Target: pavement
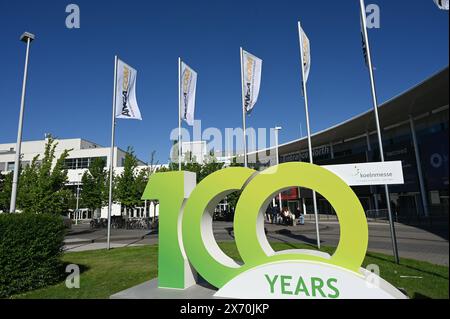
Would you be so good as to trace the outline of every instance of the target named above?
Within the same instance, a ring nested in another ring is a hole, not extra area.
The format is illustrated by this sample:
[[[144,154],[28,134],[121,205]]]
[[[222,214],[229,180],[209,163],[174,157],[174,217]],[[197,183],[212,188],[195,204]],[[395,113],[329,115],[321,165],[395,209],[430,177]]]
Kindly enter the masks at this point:
[[[395,223],[400,258],[407,258],[425,261],[435,264],[449,266],[449,258],[448,225],[436,226],[432,229],[427,229]],[[89,224],[74,225],[65,238],[65,251],[69,252],[102,249],[106,248],[106,229],[90,229]],[[267,239],[271,242],[304,243],[316,245],[316,239],[315,222],[306,220],[305,225],[290,226],[267,224],[265,226]],[[111,229],[111,248],[158,244],[158,235],[156,231],[142,230],[133,230]],[[392,248],[389,223],[383,222],[375,222],[369,221],[369,244],[368,251],[392,255]],[[320,233],[321,245],[336,247],[339,240],[339,223],[335,220],[321,220],[319,229]],[[215,237],[218,242],[234,240],[233,227],[231,222],[214,222],[213,226]]]

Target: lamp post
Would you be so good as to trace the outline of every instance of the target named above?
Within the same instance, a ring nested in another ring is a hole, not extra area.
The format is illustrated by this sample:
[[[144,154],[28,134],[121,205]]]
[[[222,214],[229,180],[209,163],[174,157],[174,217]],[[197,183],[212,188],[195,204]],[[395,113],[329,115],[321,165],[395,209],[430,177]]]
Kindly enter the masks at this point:
[[[80,189],[81,179],[80,177],[77,186],[77,195],[76,202],[75,219],[75,224],[78,225],[78,221],[79,207],[79,199]],[[81,173],[78,173],[79,178],[81,175]]]
[[[24,72],[22,90],[20,111],[18,127],[17,139],[15,151],[15,157],[14,172],[13,177],[11,198],[10,205],[10,213],[14,213],[16,210],[16,205],[17,189],[19,174],[19,168],[21,152],[22,129],[23,125],[23,120],[25,99],[26,87],[28,68],[29,54],[30,46],[31,42],[35,39],[35,35],[34,35],[25,31],[20,38],[20,40],[26,43],[26,52]]]

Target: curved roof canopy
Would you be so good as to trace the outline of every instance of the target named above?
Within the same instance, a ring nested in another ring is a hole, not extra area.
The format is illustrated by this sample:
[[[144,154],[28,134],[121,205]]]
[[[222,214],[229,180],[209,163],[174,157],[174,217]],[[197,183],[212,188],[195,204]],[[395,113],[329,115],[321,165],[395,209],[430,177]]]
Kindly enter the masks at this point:
[[[449,105],[449,70],[448,67],[423,82],[380,105],[379,110],[380,124],[383,129],[409,120],[409,116],[415,117],[430,113],[435,110]],[[376,131],[374,112],[373,108],[368,111],[320,132],[316,133],[311,136],[313,148],[327,144],[332,142],[336,143],[362,135],[368,132]],[[303,150],[308,148],[307,137],[305,137],[279,146],[279,150],[280,154],[287,154]],[[268,149],[257,152],[263,156],[265,152],[270,151]]]

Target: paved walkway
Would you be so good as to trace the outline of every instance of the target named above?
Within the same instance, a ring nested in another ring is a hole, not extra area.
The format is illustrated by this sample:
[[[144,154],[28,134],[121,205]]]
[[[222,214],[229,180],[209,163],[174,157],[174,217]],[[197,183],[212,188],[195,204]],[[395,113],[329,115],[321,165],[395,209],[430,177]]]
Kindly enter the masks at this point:
[[[449,253],[448,230],[439,229],[431,231],[396,223],[396,229],[400,258],[408,258],[426,261],[436,264],[449,266]],[[275,242],[316,244],[316,235],[314,222],[307,221],[305,225],[289,226],[265,224],[268,241]],[[106,248],[106,229],[91,230],[88,225],[76,225],[66,237],[65,242],[65,251],[82,251]],[[111,247],[122,247],[153,244],[157,244],[158,240],[157,233],[146,230],[112,230],[111,231]],[[392,255],[392,248],[389,225],[383,222],[369,222],[369,251],[377,252]],[[320,229],[321,245],[336,247],[339,239],[339,223],[335,221],[322,221],[320,223]],[[216,241],[234,241],[232,222],[214,222],[213,225]]]

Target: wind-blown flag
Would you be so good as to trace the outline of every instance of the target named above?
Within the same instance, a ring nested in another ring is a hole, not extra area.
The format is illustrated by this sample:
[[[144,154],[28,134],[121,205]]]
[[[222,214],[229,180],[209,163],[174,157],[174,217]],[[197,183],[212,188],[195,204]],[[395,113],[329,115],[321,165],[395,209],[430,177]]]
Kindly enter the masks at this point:
[[[439,7],[439,9],[443,10],[447,10],[448,12],[449,8],[449,0],[434,0],[435,4]]]
[[[119,59],[117,63],[117,73],[116,94],[115,117],[121,119],[131,119],[142,120],[141,114],[137,103],[136,96],[136,83],[137,71]]]
[[[311,65],[311,57],[310,46],[310,42],[306,34],[300,25],[299,26],[299,37],[302,55],[303,67],[304,72],[303,77],[303,81],[304,79],[305,83],[308,81]]]
[[[365,62],[366,65],[369,69],[369,64],[367,52],[367,46],[364,33],[364,25],[361,17],[360,23],[361,37],[362,45],[362,49]]]
[[[181,119],[187,122],[188,125],[193,126],[194,124],[195,101],[196,95],[197,73],[182,61],[181,68],[181,81],[180,85],[182,97],[182,106]]]
[[[251,113],[257,101],[259,94],[261,81],[262,67],[262,60],[251,54],[245,51],[243,51],[242,63],[241,68],[243,82],[242,84],[243,88],[244,100],[244,107],[247,114]]]

